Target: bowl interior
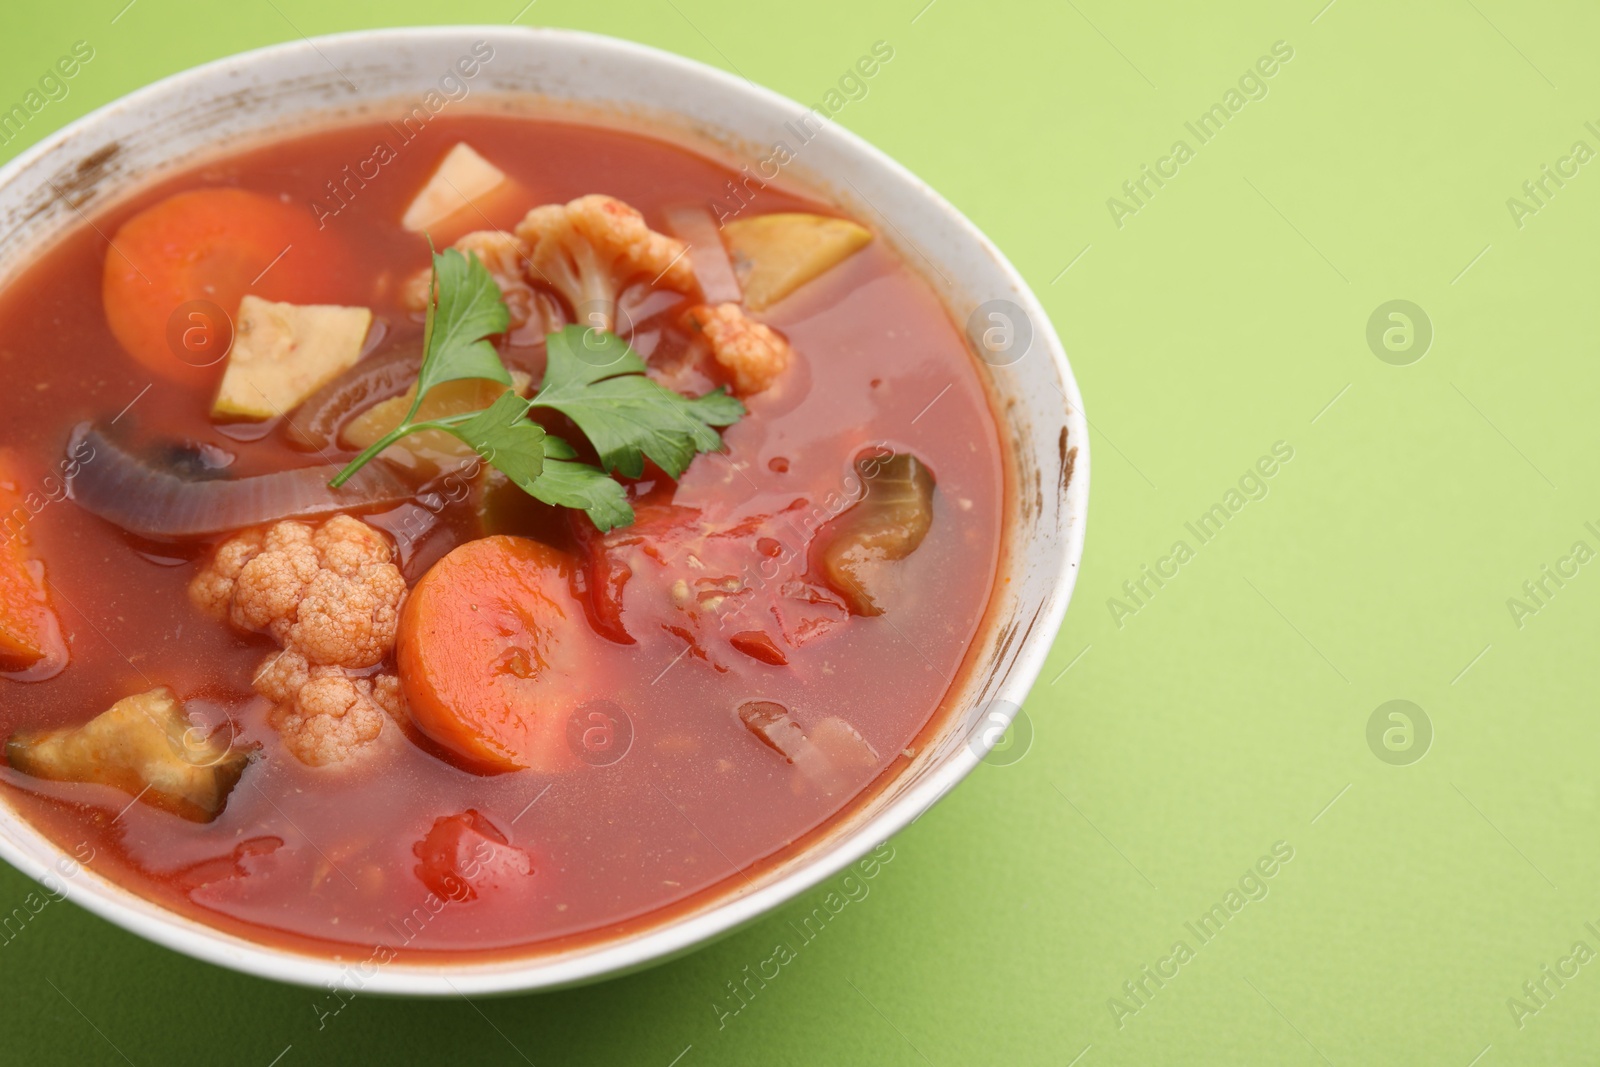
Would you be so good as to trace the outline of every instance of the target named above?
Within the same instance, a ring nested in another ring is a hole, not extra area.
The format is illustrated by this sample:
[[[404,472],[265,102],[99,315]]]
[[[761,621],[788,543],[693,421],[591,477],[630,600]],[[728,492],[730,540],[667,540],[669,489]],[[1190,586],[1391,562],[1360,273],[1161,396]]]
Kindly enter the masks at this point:
[[[1081,556],[1088,486],[1087,427],[1064,351],[1039,303],[1006,260],[964,217],[917,178],[819,112],[710,68],[642,46],[577,32],[493,26],[367,31],[281,45],[195,68],[122,98],[52,136],[0,169],[0,285],[26,263],[28,254],[149,180],[205,157],[308,126],[366,119],[426,118],[451,109],[566,114],[677,138],[761,175],[793,179],[873,225],[936,290],[956,322],[968,325],[1010,458],[1009,511],[994,600],[960,677],[911,765],[794,853],[653,928],[569,951],[479,963],[388,964],[361,978],[363,992],[448,995],[515,991],[575,984],[661,961],[729,931],[836,873],[915,819],[975,766],[1022,704],[1061,623]],[[331,960],[243,940],[176,915],[86,870],[79,870],[10,808],[0,804],[0,856],[113,922],[190,955],[266,977],[318,986],[349,977],[348,968]],[[481,60],[470,78],[458,64],[468,55]]]

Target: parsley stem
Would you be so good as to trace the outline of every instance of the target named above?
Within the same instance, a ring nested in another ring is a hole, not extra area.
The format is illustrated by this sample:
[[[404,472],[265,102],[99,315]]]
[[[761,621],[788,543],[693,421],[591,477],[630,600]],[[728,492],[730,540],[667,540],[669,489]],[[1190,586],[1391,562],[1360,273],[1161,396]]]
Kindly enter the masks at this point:
[[[403,422],[359,454],[329,482],[331,488],[338,489],[360,469],[392,444],[411,434],[431,429],[448,429],[452,426],[468,420],[480,412],[470,412],[417,423]]]
[[[365,449],[339,472],[329,483],[331,488],[338,489],[364,465],[396,441],[413,431],[412,425],[403,423]]]

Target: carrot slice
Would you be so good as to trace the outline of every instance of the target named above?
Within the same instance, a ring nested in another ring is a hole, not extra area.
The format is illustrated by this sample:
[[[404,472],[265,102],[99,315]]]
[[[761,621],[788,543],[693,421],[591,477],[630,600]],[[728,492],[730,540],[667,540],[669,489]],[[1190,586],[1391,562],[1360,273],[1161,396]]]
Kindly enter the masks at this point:
[[[26,680],[41,680],[58,674],[67,664],[69,654],[45,585],[43,564],[29,557],[24,529],[34,512],[23,489],[23,466],[14,452],[0,449],[0,670],[20,675]]]
[[[423,734],[473,768],[493,772],[528,768],[554,774],[578,766],[578,756],[567,746],[567,721],[586,697],[590,634],[582,609],[569,590],[575,560],[556,549],[526,538],[497,535],[459,545],[433,566],[411,592],[404,606],[397,636],[398,666],[411,720]]]
[[[175,381],[214,386],[232,338],[231,319],[246,292],[268,300],[293,303],[340,303],[351,274],[341,248],[304,208],[260,193],[234,188],[206,188],[174,194],[137,214],[121,225],[107,252],[103,277],[103,304],[111,331],[124,348],[150,370]]]

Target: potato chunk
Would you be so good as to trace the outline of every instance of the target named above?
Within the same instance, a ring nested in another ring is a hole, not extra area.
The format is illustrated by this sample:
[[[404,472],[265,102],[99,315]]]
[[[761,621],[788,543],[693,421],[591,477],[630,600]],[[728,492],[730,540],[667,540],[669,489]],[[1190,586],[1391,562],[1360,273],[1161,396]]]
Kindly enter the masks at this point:
[[[835,266],[871,241],[871,232],[850,220],[803,213],[777,213],[729,223],[723,228],[736,271],[743,288],[746,307],[758,312],[781,300],[806,283]]]
[[[474,201],[491,193],[507,180],[505,173],[486,160],[464,142],[459,142],[445,155],[438,168],[408,207],[402,219],[403,228],[418,233],[432,229],[459,212],[470,210]]]
[[[247,294],[241,301],[237,317],[235,338],[213,411],[214,417],[259,420],[284,415],[359,359],[372,316],[368,308],[275,303]]]
[[[221,813],[248,760],[248,754],[203,735],[201,728],[191,722],[171,688],[161,687],[117,701],[110,709],[81,726],[15,733],[6,743],[6,757],[12,768],[31,776],[50,780],[97,783],[115,787],[141,800],[195,822],[210,822]]]

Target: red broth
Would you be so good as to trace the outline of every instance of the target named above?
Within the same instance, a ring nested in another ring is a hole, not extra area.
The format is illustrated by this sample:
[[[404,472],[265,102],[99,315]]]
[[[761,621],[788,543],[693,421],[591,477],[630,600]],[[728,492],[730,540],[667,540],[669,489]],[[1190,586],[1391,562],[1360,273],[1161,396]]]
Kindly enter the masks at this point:
[[[120,416],[143,433],[207,443],[236,456],[233,469],[247,473],[314,464],[273,432],[250,443],[221,434],[208,417],[212,388],[158,381],[118,347],[105,322],[100,289],[107,239],[131,214],[178,190],[223,185],[258,190],[299,204],[332,203],[326,186],[395,132],[376,124],[320,131],[214,161],[159,183],[66,235],[0,292],[0,367],[7,443],[23,455],[43,506],[26,526],[33,553],[44,561],[72,658],[64,672],[42,683],[0,679],[0,732],[82,723],[124,696],[166,684],[209,721],[233,720],[236,744],[260,746],[217,820],[191,823],[105,786],[43,782],[0,767],[4,798],[60,846],[115,882],[176,911],[247,938],[321,954],[364,956],[377,945],[409,958],[509,953],[568,944],[642,926],[799,844],[905,757],[952,687],[986,611],[1000,548],[1005,477],[997,428],[966,342],[930,289],[881,238],[762,317],[789,338],[803,365],[783,398],[751,397],[749,414],[725,435],[726,454],[699,456],[671,500],[727,519],[766,514],[847,491],[854,455],[870,445],[912,451],[937,474],[934,521],[925,541],[899,567],[898,591],[882,617],[855,617],[792,653],[783,667],[724,653],[718,670],[666,630],[645,630],[631,646],[599,640],[580,687],[627,713],[612,755],[567,775],[470,773],[409,742],[350,769],[306,767],[284,749],[249,681],[274,642],[224,628],[192,607],[184,589],[214,542],[159,546],[140,543],[51,490],[73,424]],[[489,155],[528,191],[506,226],[530,206],[602,191],[628,201],[658,230],[671,205],[723,201],[736,171],[678,146],[622,130],[505,116],[441,116],[325,222],[362,270],[326,300],[365,304],[389,324],[385,345],[420,335],[420,320],[399,304],[397,280],[427,264],[424,240],[397,225],[406,205],[450,145],[464,139]],[[471,809],[526,857],[533,870],[510,890],[441,903],[419,876],[417,847],[438,819]],[[829,715],[852,723],[880,757],[833,796],[796,785],[796,769],[743,726],[736,709],[747,700],[778,701],[807,729]],[[409,583],[463,534],[465,519],[449,509],[405,555]],[[830,210],[772,186],[744,211]],[[395,530],[404,516],[398,510],[369,519]],[[293,250],[272,270],[296,270]]]

